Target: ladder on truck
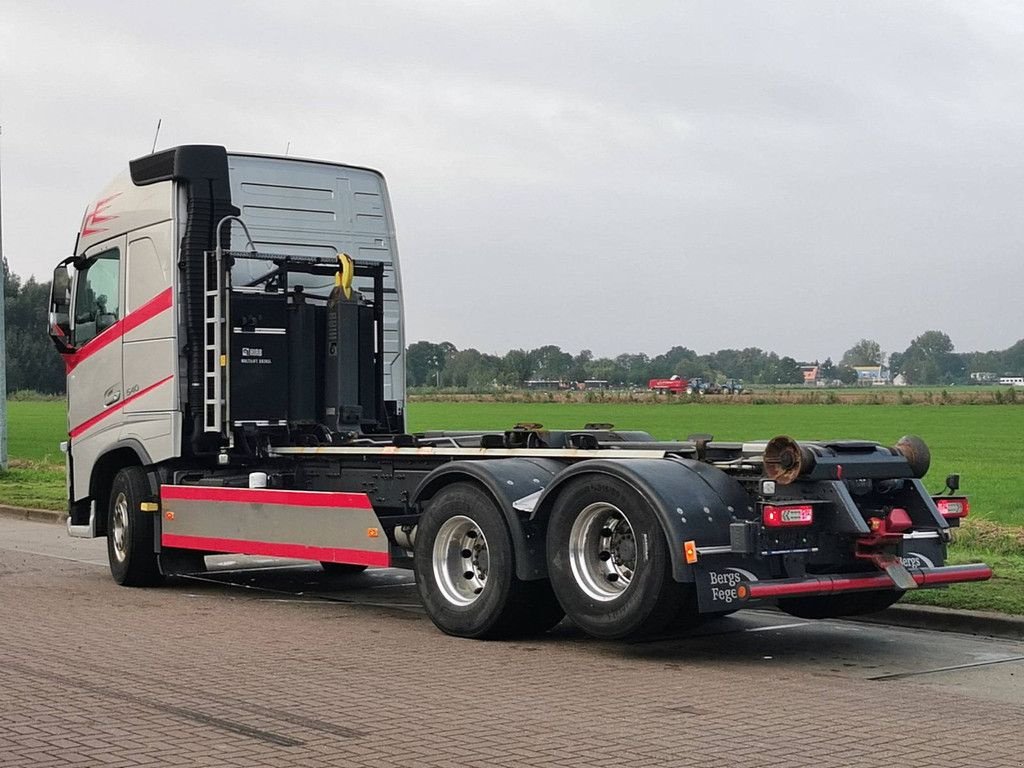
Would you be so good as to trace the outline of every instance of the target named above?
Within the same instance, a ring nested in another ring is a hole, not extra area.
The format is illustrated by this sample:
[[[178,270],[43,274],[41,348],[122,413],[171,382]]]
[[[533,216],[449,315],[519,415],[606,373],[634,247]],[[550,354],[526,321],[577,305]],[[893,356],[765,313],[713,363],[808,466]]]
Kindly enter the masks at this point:
[[[228,406],[226,394],[228,388],[227,323],[229,296],[228,286],[229,276],[224,267],[224,253],[218,244],[216,251],[204,253],[204,431],[227,436]]]
[[[256,248],[245,222],[235,216],[225,216],[218,224],[216,231],[216,246],[214,251],[204,252],[204,383],[204,432],[217,433],[227,439],[229,448],[233,442],[233,435],[228,426],[230,422],[230,404],[227,396],[230,380],[229,349],[229,329],[227,319],[230,315],[230,266],[234,254],[224,249],[221,241],[224,225],[235,223],[240,225],[246,236],[250,248],[255,254]]]

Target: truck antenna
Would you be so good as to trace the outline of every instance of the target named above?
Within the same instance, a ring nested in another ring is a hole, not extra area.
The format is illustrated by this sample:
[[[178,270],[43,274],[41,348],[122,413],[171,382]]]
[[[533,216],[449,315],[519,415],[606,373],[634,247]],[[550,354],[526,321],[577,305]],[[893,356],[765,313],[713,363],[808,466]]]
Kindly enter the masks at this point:
[[[290,146],[290,141],[288,141],[286,145],[285,156],[289,156]]]
[[[155,152],[155,150],[162,122],[162,118],[159,118],[157,124],[152,147],[151,154]]]

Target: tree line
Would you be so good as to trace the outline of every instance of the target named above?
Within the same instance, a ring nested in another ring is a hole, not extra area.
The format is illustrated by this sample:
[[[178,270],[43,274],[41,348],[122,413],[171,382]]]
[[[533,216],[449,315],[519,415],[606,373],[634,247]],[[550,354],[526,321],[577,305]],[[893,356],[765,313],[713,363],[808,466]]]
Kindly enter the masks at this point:
[[[10,271],[5,259],[3,264],[5,300],[6,379],[8,393],[24,390],[33,390],[47,394],[59,394],[65,392],[65,370],[62,362],[47,334],[47,322],[50,282],[40,283],[31,277],[24,281]]]
[[[518,387],[530,380],[581,382],[598,379],[617,386],[646,387],[649,380],[677,375],[689,379],[699,377],[720,383],[727,378],[740,378],[749,384],[775,386],[804,383],[804,366],[812,365],[818,368],[818,379],[827,383],[854,384],[857,380],[856,366],[887,365],[892,375],[902,374],[907,383],[917,385],[970,384],[970,373],[978,370],[1003,375],[1024,372],[1024,338],[1003,351],[956,353],[947,333],[930,330],[913,339],[905,350],[886,355],[875,340],[862,339],[843,354],[838,363],[830,359],[799,362],[793,358],[754,347],[721,350],[703,355],[681,345],[653,357],[642,353],[623,353],[613,358],[595,357],[589,349],[574,355],[552,344],[530,350],[514,349],[498,356],[473,349],[460,350],[450,342],[419,341],[407,347],[406,370],[410,387],[458,388],[481,392],[499,386]]]
[[[406,373],[410,387],[434,387],[484,391],[499,387],[516,388],[531,380],[571,382],[605,381],[614,386],[645,387],[650,379],[677,375],[689,379],[700,377],[713,382],[735,377],[756,385],[790,385],[804,382],[802,365],[811,364],[819,366],[819,379],[829,382],[855,383],[857,376],[854,366],[887,364],[893,373],[902,373],[910,384],[938,385],[970,383],[970,372],[983,371],[999,374],[1024,375],[1024,338],[1002,351],[957,353],[947,333],[931,329],[914,339],[905,350],[886,355],[877,342],[864,338],[844,353],[839,361],[803,361],[754,347],[699,354],[686,346],[675,346],[662,354],[624,353],[614,357],[597,357],[588,349],[573,355],[552,344],[533,349],[512,349],[501,355],[488,354],[472,348],[460,350],[450,342],[417,341],[406,348]],[[49,282],[37,282],[33,276],[24,280],[10,271],[5,261],[3,265],[6,303],[7,391],[34,390],[50,395],[65,392],[65,370],[46,333]]]

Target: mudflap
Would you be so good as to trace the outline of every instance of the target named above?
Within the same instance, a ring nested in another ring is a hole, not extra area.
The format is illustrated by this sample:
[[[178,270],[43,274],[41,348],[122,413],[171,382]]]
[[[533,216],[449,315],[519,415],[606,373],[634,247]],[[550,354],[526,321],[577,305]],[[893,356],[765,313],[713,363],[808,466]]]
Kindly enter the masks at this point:
[[[910,570],[938,567],[944,565],[946,555],[945,546],[939,538],[916,539],[904,538],[899,551],[900,559],[904,567]]]
[[[699,563],[692,566],[698,602],[698,608],[701,613],[717,613],[736,610],[743,607],[749,598],[749,583],[760,581],[758,575],[748,567],[724,563],[719,564],[707,563]]]

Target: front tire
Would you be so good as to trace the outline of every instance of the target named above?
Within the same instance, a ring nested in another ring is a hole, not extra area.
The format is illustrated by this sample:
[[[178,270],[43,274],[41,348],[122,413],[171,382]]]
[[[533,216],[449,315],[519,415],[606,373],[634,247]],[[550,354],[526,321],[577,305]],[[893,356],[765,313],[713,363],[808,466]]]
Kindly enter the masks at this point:
[[[115,475],[111,488],[108,506],[107,531],[107,546],[110,569],[114,579],[119,585],[141,587],[158,585],[163,579],[155,549],[155,525],[153,513],[142,512],[139,505],[150,496],[149,485],[145,471],[140,467],[124,467]]]
[[[560,494],[552,510],[548,526],[547,547],[549,572],[554,590],[567,615],[584,631],[598,638],[617,639],[647,636],[672,628],[695,624],[698,620],[693,586],[674,581],[672,562],[662,527],[649,503],[641,494],[621,480],[603,475],[593,475],[571,481]]]
[[[482,488],[470,483],[455,483],[441,490],[433,499],[419,521],[414,554],[414,569],[418,591],[429,616],[436,626],[447,634],[466,638],[494,639],[542,633],[557,624],[563,614],[547,580],[522,581],[516,576],[513,544],[504,516],[490,496]]]

